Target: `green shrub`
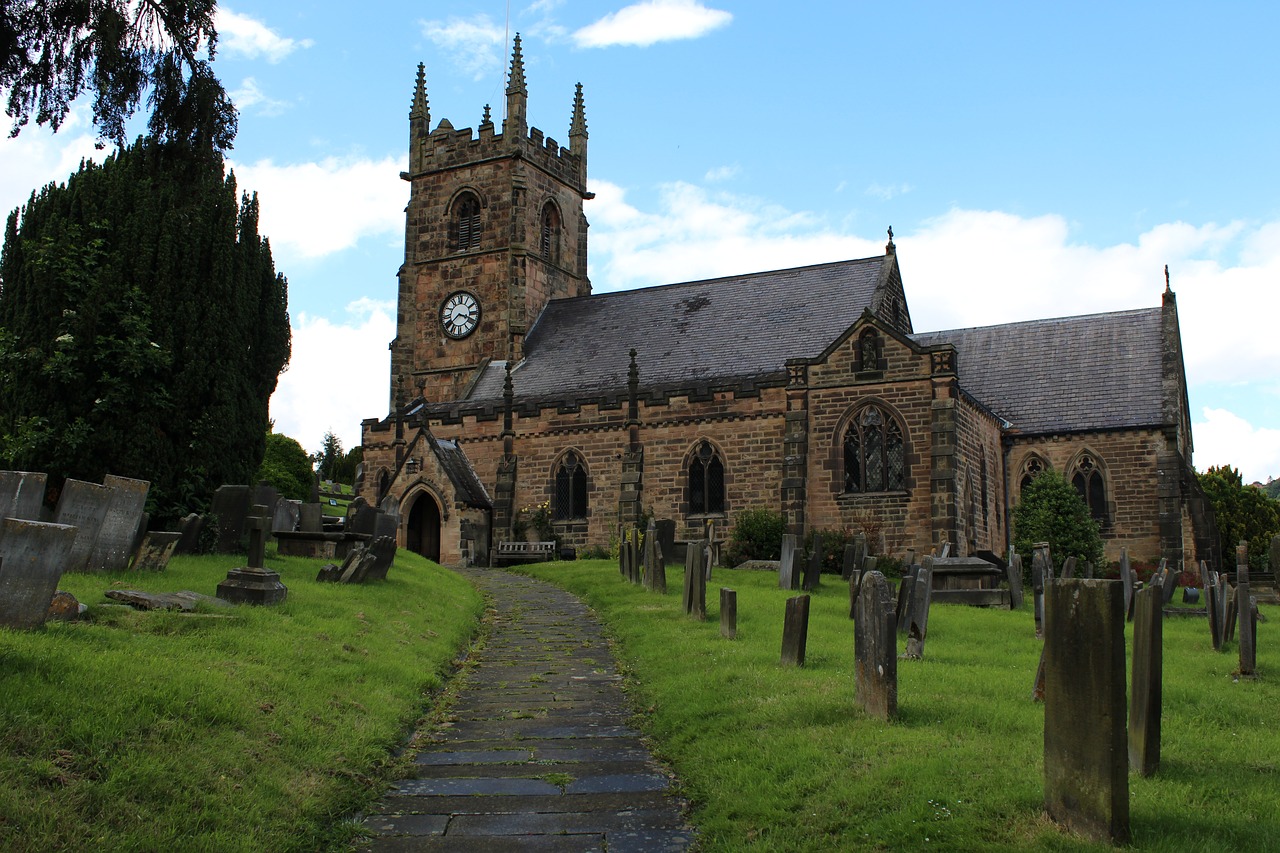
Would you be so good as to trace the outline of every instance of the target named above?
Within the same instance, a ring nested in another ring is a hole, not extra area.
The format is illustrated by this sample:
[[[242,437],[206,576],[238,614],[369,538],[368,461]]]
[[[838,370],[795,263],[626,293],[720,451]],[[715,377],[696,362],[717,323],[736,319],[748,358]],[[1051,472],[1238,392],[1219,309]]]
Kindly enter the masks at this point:
[[[737,514],[725,551],[725,558],[732,566],[748,560],[775,560],[780,558],[782,538],[785,532],[785,523],[781,513],[767,508],[751,508]]]
[[[806,535],[804,541],[804,557],[806,566],[813,552],[815,536],[821,536],[823,547],[822,573],[841,574],[843,569],[843,559],[845,547],[854,542],[855,534],[847,529],[832,528],[830,529],[811,529]]]
[[[1045,471],[1037,476],[1022,490],[1021,501],[1013,510],[1014,543],[1017,552],[1023,556],[1025,570],[1030,571],[1033,544],[1048,541],[1055,572],[1060,570],[1066,557],[1074,556],[1081,561],[1090,561],[1096,566],[1102,566],[1103,545],[1097,522],[1091,517],[1087,506],[1074,487],[1055,471]]]

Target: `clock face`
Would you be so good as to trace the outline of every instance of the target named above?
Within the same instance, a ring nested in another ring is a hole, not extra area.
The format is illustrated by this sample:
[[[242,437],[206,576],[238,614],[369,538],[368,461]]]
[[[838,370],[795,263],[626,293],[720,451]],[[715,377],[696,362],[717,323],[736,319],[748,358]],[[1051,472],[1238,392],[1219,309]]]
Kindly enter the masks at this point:
[[[446,335],[456,339],[464,338],[473,332],[477,326],[480,316],[480,304],[474,295],[465,291],[457,291],[449,296],[442,305],[440,316],[442,328]]]

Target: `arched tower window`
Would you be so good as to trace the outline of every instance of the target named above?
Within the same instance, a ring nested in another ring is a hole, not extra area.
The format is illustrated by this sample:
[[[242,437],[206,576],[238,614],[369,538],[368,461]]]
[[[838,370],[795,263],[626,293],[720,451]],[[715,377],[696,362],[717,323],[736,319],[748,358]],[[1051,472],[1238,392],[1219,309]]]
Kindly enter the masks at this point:
[[[1107,509],[1105,481],[1096,459],[1090,453],[1084,453],[1078,459],[1073,469],[1071,482],[1088,506],[1091,516],[1100,523],[1106,519]]]
[[[870,405],[858,412],[849,425],[844,436],[845,492],[876,492],[901,490],[905,488],[905,465],[906,451],[903,430],[896,420],[884,412],[879,406]]]
[[[855,370],[860,372],[865,371],[871,371],[883,369],[881,364],[882,342],[880,335],[874,328],[867,328],[859,336],[857,341]]]
[[[1023,464],[1019,481],[1019,494],[1023,490],[1040,474],[1047,470],[1048,466],[1039,456],[1032,454],[1025,460]]]
[[[584,463],[580,455],[575,451],[569,451],[562,459],[556,469],[554,479],[553,520],[585,519],[587,515],[587,477]]]
[[[690,514],[716,514],[725,512],[724,465],[720,455],[712,444],[704,439],[699,445],[688,465],[688,510]]]
[[[464,192],[454,202],[450,223],[453,250],[462,251],[479,248],[481,239],[480,201],[474,193]]]
[[[540,225],[540,251],[543,258],[549,262],[558,264],[560,257],[561,225],[561,219],[557,206],[552,202],[547,202],[542,211]]]

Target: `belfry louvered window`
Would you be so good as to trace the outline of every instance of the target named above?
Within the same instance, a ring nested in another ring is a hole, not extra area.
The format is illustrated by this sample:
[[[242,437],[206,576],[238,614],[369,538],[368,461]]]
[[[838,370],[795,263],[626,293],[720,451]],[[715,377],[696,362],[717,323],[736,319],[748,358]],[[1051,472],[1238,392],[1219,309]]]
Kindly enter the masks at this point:
[[[905,463],[906,453],[904,437],[900,425],[877,406],[871,405],[860,411],[850,423],[844,438],[845,492],[876,492],[901,490],[905,488]]]
[[[581,458],[576,452],[570,451],[561,461],[555,472],[553,514],[555,520],[581,519],[587,516],[587,480],[585,468]]]
[[[689,510],[690,514],[716,514],[725,512],[724,465],[719,455],[710,442],[703,440],[690,462],[688,472]]]
[[[481,241],[480,201],[473,193],[465,193],[456,200],[451,225],[454,250],[461,251],[478,248]]]
[[[543,208],[541,219],[540,252],[543,258],[551,263],[558,263],[560,255],[560,219],[559,212],[553,203],[549,202]]]

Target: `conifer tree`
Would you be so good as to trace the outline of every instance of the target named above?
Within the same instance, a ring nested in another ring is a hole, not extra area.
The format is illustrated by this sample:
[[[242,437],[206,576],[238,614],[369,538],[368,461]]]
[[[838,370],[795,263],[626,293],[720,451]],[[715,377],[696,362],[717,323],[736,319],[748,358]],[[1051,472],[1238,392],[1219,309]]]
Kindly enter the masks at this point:
[[[64,184],[46,186],[8,218],[0,264],[0,466],[48,472],[55,487],[65,476],[98,481],[107,472],[151,481],[150,511],[164,521],[204,506],[214,488],[223,483],[248,483],[262,459],[268,423],[268,401],[290,352],[286,278],[275,272],[268,241],[257,232],[257,196],[238,198],[234,175],[225,175],[219,153],[141,139],[98,164],[86,163]]]

